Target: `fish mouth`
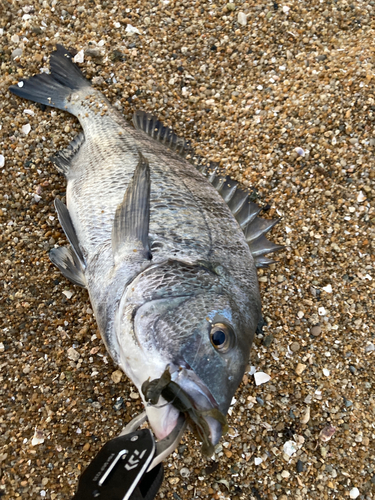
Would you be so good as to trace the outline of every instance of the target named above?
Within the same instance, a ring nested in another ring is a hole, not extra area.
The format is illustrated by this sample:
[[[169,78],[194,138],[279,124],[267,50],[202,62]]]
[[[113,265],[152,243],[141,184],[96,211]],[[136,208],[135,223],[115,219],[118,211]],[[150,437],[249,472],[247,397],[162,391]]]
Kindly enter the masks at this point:
[[[163,439],[173,431],[177,424],[179,416],[183,412],[193,432],[203,443],[202,451],[206,454],[213,454],[213,448],[219,441],[226,425],[225,418],[219,411],[217,403],[208,389],[192,370],[185,368],[174,369],[170,375],[167,369],[173,390],[167,397],[164,391],[164,395],[168,398],[161,396],[156,405],[151,403],[146,408],[147,416],[155,434],[158,439]],[[162,380],[163,376],[158,380]]]
[[[190,369],[183,368],[172,374],[172,380],[179,385],[190,398],[195,408],[199,412],[208,413],[212,410],[219,411],[218,405],[215,400],[210,391],[194,372]],[[210,441],[215,446],[219,441],[223,433],[223,425],[215,418],[206,414],[204,417],[208,425],[210,433]]]

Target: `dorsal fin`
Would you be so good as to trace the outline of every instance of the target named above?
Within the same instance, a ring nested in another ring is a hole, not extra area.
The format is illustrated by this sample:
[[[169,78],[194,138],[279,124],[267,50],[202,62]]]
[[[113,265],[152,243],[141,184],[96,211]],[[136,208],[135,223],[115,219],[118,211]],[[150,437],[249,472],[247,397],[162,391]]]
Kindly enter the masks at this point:
[[[138,163],[133,176],[126,190],[123,201],[117,208],[115,215],[112,232],[112,246],[115,255],[120,253],[122,247],[129,242],[135,246],[140,243],[145,253],[144,257],[150,260],[151,256],[149,245],[150,196],[150,170],[148,161],[140,154]]]
[[[183,139],[178,137],[169,127],[163,125],[157,118],[150,114],[139,110],[133,114],[133,123],[136,129],[141,130],[154,139],[165,145],[170,149],[180,154],[185,157],[187,154],[192,152],[191,148],[189,143]]]
[[[257,267],[265,267],[275,261],[268,259],[263,255],[281,250],[283,246],[275,244],[266,239],[265,235],[279,220],[268,220],[257,217],[261,209],[258,205],[251,201],[251,195],[246,191],[235,181],[228,176],[225,171],[216,163],[204,163],[201,157],[195,157],[193,163],[199,172],[201,172],[219,193],[227,204],[244,232],[247,241]],[[153,138],[164,144],[173,150],[184,156],[188,154],[193,157],[194,153],[189,143],[183,139],[177,137],[171,129],[165,126],[156,118],[150,114],[140,111],[136,111],[133,116],[133,121],[135,128],[143,131]]]
[[[86,288],[86,282],[83,269],[80,261],[71,247],[58,247],[51,250],[49,254],[50,259],[53,264],[58,267],[62,274],[74,284]]]
[[[285,247],[275,244],[268,240],[265,235],[280,219],[271,220],[258,217],[261,207],[251,201],[251,195],[246,192],[239,184],[228,176],[225,171],[216,164],[212,164],[205,165],[198,165],[197,168],[210,182],[224,199],[243,231],[254,259],[256,267],[266,267],[274,261],[263,256],[278,251]]]
[[[64,203],[60,201],[57,197],[54,202],[59,221],[77,257],[80,261],[83,268],[85,267],[85,261],[80,247],[78,238],[73,225],[68,209]]]
[[[81,132],[73,139],[67,147],[59,151],[53,156],[50,159],[55,165],[58,171],[66,176],[70,168],[72,160],[79,150],[85,140],[84,132]]]

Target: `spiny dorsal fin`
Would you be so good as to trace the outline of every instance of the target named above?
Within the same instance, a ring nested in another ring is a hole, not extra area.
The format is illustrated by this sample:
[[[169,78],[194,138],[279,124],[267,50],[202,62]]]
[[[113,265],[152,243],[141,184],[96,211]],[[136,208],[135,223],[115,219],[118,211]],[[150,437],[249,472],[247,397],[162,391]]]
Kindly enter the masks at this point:
[[[149,245],[149,240],[150,202],[150,170],[148,161],[139,153],[139,160],[132,179],[129,184],[126,191],[122,202],[117,209],[115,215],[112,232],[112,243],[114,254],[118,254],[126,242],[130,242],[135,244],[141,243],[145,252],[145,257],[150,260],[151,256]]]
[[[133,113],[133,123],[136,129],[141,130],[156,140],[165,145],[170,149],[184,156],[192,152],[191,148],[188,142],[183,139],[178,137],[170,128],[163,125],[157,118],[150,114],[140,110]]]
[[[251,201],[250,196],[238,183],[226,175],[225,171],[216,164],[209,164],[207,165],[198,165],[198,169],[210,182],[224,199],[243,231],[254,259],[256,267],[266,267],[275,261],[266,258],[264,255],[278,251],[285,247],[272,243],[264,236],[279,220],[273,220],[263,219],[257,216],[261,210],[259,206]]]
[[[85,140],[84,132],[81,132],[73,139],[67,147],[59,151],[53,156],[50,159],[55,165],[58,171],[66,176],[70,168],[72,160],[79,150]]]
[[[78,238],[76,233],[68,210],[65,204],[59,200],[57,197],[54,202],[58,217],[61,225],[77,257],[80,261],[83,268],[85,267],[85,260],[81,251]]]
[[[58,247],[51,250],[49,254],[50,259],[53,264],[58,267],[62,274],[74,284],[86,288],[86,282],[83,269],[80,261],[71,247]]]

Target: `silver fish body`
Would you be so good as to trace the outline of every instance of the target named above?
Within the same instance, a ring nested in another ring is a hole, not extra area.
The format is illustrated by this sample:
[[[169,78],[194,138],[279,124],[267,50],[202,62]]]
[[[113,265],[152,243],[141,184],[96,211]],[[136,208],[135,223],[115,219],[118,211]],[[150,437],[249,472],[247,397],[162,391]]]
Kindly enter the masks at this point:
[[[67,208],[60,202],[55,202],[59,217],[73,249],[57,249],[51,253],[51,260],[74,282],[87,288],[102,337],[111,356],[140,390],[145,380],[159,378],[168,366],[173,378],[191,397],[198,409],[217,408],[225,414],[242,378],[256,327],[261,317],[261,303],[253,253],[266,263],[263,254],[279,249],[265,240],[264,234],[273,223],[265,227],[251,206],[241,221],[234,216],[235,208],[230,209],[213,185],[190,163],[180,155],[154,139],[143,130],[131,126],[81,74],[62,46],[51,57],[51,75],[39,75],[23,82],[23,87],[14,86],[10,89],[19,96],[66,110],[78,117],[84,132],[65,150],[56,155],[55,163],[67,178]],[[151,426],[159,439],[165,436],[175,427],[179,411],[171,403],[146,407]],[[208,416],[212,442],[217,442],[221,433],[221,424]],[[141,113],[135,123],[152,122],[153,118]],[[245,197],[239,195],[238,210]],[[231,190],[221,180],[221,189]],[[165,135],[176,139],[168,128]],[[257,218],[253,231],[248,225]],[[248,240],[255,242],[252,253]]]

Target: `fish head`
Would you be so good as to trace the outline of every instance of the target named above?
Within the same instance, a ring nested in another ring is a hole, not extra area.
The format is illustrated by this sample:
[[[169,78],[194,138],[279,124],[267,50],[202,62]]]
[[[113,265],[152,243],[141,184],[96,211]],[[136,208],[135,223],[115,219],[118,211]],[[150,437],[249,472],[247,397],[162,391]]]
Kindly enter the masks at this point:
[[[138,374],[139,380],[135,382],[139,389],[147,379],[159,378],[168,366],[172,380],[181,388],[181,392],[188,395],[190,403],[195,410],[206,414],[205,418],[210,430],[210,440],[215,445],[222,435],[222,425],[209,411],[215,409],[226,415],[235,392],[242,379],[249,357],[250,348],[260,316],[260,301],[257,283],[252,289],[245,290],[234,283],[226,287],[213,275],[211,287],[206,279],[203,289],[195,286],[194,291],[183,287],[165,296],[144,302],[137,310],[134,316],[134,334],[139,345],[146,354],[142,372]],[[171,432],[176,424],[179,411],[173,401],[166,401],[161,397],[156,405],[147,404],[146,409],[151,426],[159,439],[163,438]]]

